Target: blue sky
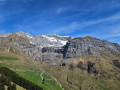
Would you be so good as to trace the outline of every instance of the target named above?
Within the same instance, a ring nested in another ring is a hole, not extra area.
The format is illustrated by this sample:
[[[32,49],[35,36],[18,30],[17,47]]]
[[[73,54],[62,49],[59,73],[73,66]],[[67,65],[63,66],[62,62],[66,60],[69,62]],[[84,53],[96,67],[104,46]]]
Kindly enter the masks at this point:
[[[111,42],[116,42],[120,44],[120,0],[0,0],[0,34],[7,33],[22,31],[29,33],[32,35],[49,34],[54,34],[65,35],[69,35],[74,37],[91,36],[96,37],[103,40],[107,40]]]

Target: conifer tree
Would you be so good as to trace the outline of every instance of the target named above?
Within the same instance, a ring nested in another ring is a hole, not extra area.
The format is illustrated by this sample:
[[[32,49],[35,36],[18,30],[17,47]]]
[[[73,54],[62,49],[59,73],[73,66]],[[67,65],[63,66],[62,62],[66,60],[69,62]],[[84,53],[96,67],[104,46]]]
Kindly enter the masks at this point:
[[[16,90],[16,84],[13,84],[12,89],[12,90]]]
[[[8,87],[8,90],[12,90],[12,86],[11,83]]]
[[[5,88],[4,84],[1,84],[0,86],[0,90],[5,90]]]

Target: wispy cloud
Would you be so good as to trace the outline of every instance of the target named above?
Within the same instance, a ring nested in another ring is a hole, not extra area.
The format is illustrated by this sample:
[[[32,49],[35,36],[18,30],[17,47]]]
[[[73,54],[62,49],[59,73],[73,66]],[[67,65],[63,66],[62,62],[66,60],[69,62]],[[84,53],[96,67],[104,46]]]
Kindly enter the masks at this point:
[[[68,10],[68,8],[59,7],[61,8],[57,8],[56,13],[59,14]]]
[[[84,33],[75,35],[72,37],[78,37],[89,36],[96,37],[103,40],[107,40],[111,42],[115,42],[120,44],[120,24],[116,24],[118,25],[111,25],[113,26],[109,25],[105,27],[97,28],[97,30]],[[95,29],[96,29],[96,28],[95,27]]]
[[[5,4],[7,0],[0,0],[0,6],[1,6]]]
[[[119,20],[120,20],[120,13],[118,14],[116,14],[112,16],[100,19],[91,20],[87,21],[79,22],[73,22],[69,25],[68,26],[64,26],[64,27],[53,30],[54,33],[59,33],[57,34],[61,33],[59,34],[64,33],[70,33],[76,30],[76,29],[83,30],[81,29],[86,28],[93,25],[103,23],[101,24],[105,23],[109,23],[112,22],[113,23]]]
[[[106,39],[113,38],[120,37],[120,24],[117,25],[109,26],[108,29],[109,30],[107,34],[103,34],[104,36],[102,37]]]

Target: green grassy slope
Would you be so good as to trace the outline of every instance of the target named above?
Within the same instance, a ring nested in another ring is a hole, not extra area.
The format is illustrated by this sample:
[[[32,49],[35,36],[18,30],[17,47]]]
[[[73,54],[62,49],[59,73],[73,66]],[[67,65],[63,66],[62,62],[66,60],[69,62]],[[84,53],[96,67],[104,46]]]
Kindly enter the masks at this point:
[[[0,67],[7,67],[12,70],[18,74],[22,77],[25,78],[30,81],[45,89],[50,90],[61,90],[61,86],[60,88],[59,84],[57,84],[55,80],[52,79],[49,75],[45,74],[43,74],[44,80],[45,78],[44,84],[42,84],[42,80],[40,76],[40,75],[42,72],[40,68],[40,66],[37,66],[33,64],[33,60],[29,57],[20,52],[17,52],[17,50],[11,50],[14,48],[10,48],[9,52],[7,52],[7,48],[4,48],[4,51],[1,51],[0,54]]]

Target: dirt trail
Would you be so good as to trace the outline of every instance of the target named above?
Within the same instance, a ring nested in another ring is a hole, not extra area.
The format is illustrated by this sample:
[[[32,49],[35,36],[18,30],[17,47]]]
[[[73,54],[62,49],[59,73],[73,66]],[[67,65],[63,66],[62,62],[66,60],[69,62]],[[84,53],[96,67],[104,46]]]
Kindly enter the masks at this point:
[[[64,90],[64,89],[61,84],[54,76],[47,72],[45,72],[42,68],[43,73],[42,71],[41,76],[42,76],[44,72],[45,73],[47,74],[58,83],[62,90]],[[42,78],[44,77],[40,77]],[[42,80],[43,80],[44,79],[42,79]]]
[[[64,89],[61,84],[59,81],[58,83],[58,81],[55,77],[51,75],[51,76],[60,86],[62,90],[64,90]]]
[[[47,72],[44,72],[46,71],[42,69],[42,67],[39,69],[43,72],[40,74],[40,76],[43,81],[44,77],[43,79],[43,74],[46,73],[52,77],[50,78],[52,78],[58,83],[62,90],[64,90],[64,89],[61,84],[54,76]],[[36,65],[34,61],[33,60],[32,62],[35,67]],[[24,65],[24,60],[22,62]]]
[[[40,76],[43,82],[43,78],[44,79],[42,75],[46,72],[42,71],[42,74],[41,72]]]
[[[45,73],[46,73],[58,83],[62,90],[64,90],[64,89],[61,84],[54,76],[47,72],[44,72],[46,71],[41,68],[42,73],[40,75],[43,81],[43,76],[41,76]]]

